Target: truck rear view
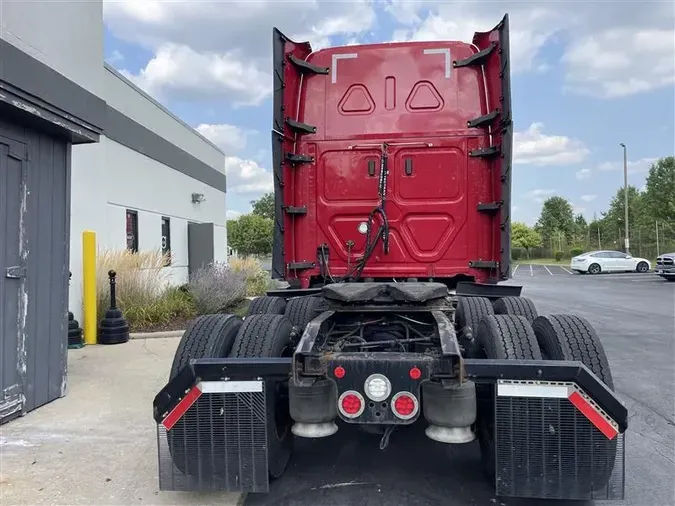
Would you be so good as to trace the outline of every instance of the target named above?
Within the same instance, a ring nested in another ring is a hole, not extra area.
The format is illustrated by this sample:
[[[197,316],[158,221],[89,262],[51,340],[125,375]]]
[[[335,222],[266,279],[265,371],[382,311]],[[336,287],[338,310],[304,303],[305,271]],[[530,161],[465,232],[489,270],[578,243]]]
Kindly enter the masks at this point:
[[[342,280],[436,279],[452,286],[460,279],[493,282],[508,278],[512,125],[509,75],[508,30],[499,29],[476,35],[473,44],[459,42],[399,43],[338,47],[313,52],[307,43],[297,44],[274,31],[274,87],[273,160],[276,206],[273,275],[301,288]]]
[[[617,499],[624,495],[624,435],[629,414],[616,395],[604,347],[590,322],[573,314],[540,315],[533,301],[521,295],[521,287],[498,284],[509,277],[509,234],[512,126],[510,100],[508,22],[507,16],[492,31],[475,34],[473,44],[454,42],[380,44],[312,51],[308,43],[295,43],[274,29],[274,80],[273,141],[276,214],[273,274],[290,285],[252,300],[244,319],[232,314],[203,315],[192,321],[178,346],[167,383],[152,403],[158,434],[160,489],[165,490],[217,490],[268,493],[271,480],[281,479],[293,456],[294,438],[329,438],[339,431],[364,431],[372,435],[374,444],[385,450],[394,431],[422,429],[430,445],[473,445],[496,496],[572,499]]]

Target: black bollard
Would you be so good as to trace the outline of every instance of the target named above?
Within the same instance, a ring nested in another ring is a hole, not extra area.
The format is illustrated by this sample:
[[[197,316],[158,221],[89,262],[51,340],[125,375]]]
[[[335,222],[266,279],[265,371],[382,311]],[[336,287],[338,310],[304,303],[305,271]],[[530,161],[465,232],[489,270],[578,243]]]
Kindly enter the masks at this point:
[[[68,349],[76,348],[80,348],[84,346],[83,337],[83,333],[82,329],[79,325],[79,322],[75,319],[72,312],[68,311]],[[69,272],[69,285],[72,278],[72,272]]]
[[[116,272],[112,270],[108,272],[110,283],[110,308],[107,310],[104,318],[100,320],[98,328],[98,342],[101,344],[119,344],[129,341],[129,326],[121,311],[116,307]]]

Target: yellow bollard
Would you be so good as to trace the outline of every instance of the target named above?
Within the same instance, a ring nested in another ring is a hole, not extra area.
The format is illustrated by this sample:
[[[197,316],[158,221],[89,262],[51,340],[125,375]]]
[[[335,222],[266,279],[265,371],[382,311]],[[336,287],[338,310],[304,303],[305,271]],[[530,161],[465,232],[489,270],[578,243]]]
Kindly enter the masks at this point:
[[[96,304],[97,300],[96,287],[96,234],[92,231],[84,231],[82,234],[82,251],[83,273],[83,320],[84,342],[86,345],[97,344],[97,315]]]

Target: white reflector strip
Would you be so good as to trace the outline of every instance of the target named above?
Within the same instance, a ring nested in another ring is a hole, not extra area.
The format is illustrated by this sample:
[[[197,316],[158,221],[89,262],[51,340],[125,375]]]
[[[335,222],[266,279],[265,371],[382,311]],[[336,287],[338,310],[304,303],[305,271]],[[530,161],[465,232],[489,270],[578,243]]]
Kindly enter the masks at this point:
[[[509,397],[531,397],[568,399],[570,392],[570,387],[566,385],[536,384],[531,383],[498,383],[497,388],[497,395]]]
[[[263,382],[259,380],[254,381],[204,381],[199,384],[203,394],[216,393],[228,393],[251,392],[263,392]]]

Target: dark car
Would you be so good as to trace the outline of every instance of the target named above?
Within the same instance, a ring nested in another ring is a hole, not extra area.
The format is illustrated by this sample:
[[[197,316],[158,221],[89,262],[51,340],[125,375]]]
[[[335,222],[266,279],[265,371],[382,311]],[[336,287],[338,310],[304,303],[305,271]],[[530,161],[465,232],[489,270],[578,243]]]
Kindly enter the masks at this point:
[[[675,253],[668,253],[658,256],[656,264],[656,274],[662,277],[668,281],[675,281]]]

